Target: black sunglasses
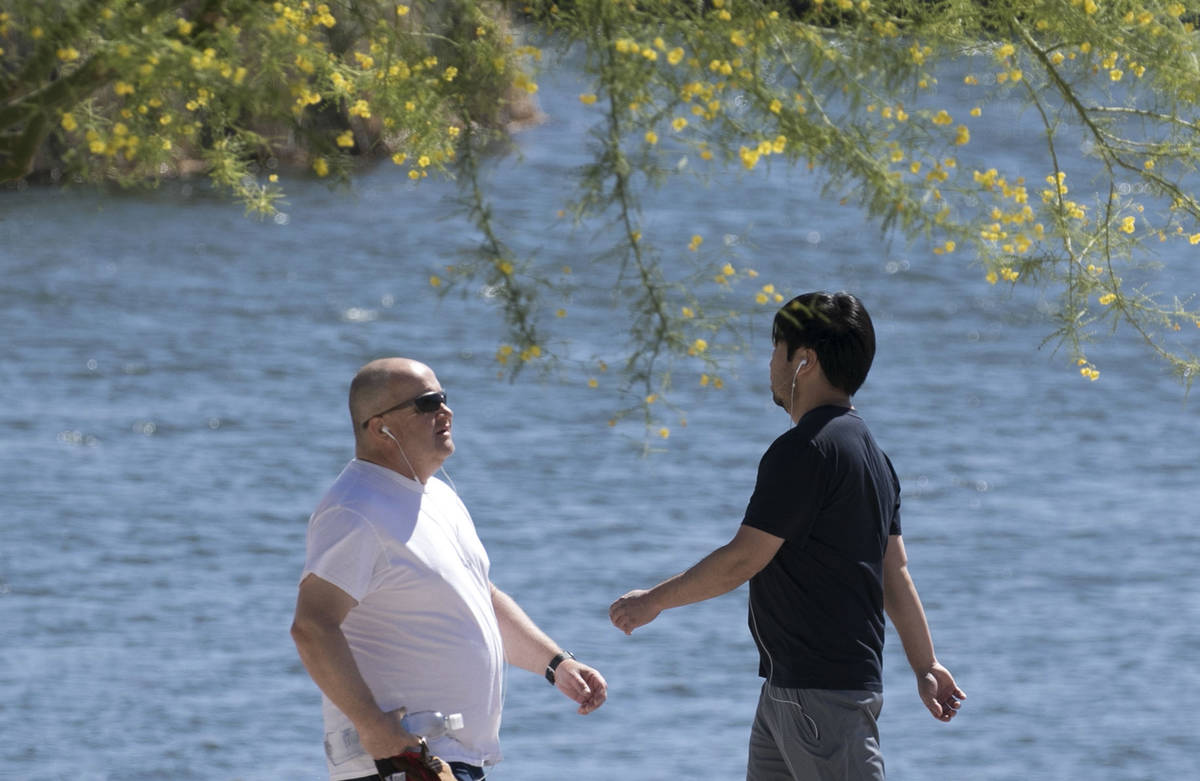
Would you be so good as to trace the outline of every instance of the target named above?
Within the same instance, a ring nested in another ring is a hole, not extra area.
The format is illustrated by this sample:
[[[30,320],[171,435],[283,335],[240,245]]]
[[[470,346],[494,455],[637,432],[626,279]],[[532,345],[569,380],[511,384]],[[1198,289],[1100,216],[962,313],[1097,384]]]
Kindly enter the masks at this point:
[[[447,401],[447,394],[443,391],[424,393],[369,417],[363,421],[362,426],[365,429],[371,419],[382,416],[394,411],[413,405],[418,413],[430,413],[438,411]]]

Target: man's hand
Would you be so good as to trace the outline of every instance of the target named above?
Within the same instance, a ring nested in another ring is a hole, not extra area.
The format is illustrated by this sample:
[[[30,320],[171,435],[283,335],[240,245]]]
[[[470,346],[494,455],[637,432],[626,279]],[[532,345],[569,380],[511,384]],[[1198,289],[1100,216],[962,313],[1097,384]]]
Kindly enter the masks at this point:
[[[355,725],[361,745],[375,759],[382,759],[397,756],[407,751],[419,751],[419,737],[408,732],[401,726],[401,720],[407,711],[404,707],[390,712],[382,713],[381,717],[369,723]]]
[[[610,607],[610,619],[617,628],[629,635],[635,629],[649,623],[655,619],[662,610],[653,604],[650,590],[632,590],[614,602]]]
[[[566,659],[557,666],[554,674],[555,686],[568,697],[579,704],[578,714],[585,715],[597,709],[606,701],[607,691],[606,681],[598,671],[573,659]]]
[[[935,718],[944,722],[950,721],[956,714],[966,696],[956,685],[951,673],[938,662],[934,662],[931,668],[926,672],[917,676],[918,692],[923,702]]]

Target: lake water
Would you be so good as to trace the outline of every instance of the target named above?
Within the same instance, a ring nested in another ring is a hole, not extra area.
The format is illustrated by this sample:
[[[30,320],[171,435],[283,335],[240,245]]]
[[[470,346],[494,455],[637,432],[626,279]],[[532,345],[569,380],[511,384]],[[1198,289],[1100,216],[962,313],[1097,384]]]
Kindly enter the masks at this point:
[[[414,189],[399,169],[382,167],[357,179],[350,194],[292,180],[285,225],[243,218],[240,208],[174,182],[146,194],[42,189],[0,192],[0,392],[0,778],[320,780],[324,774],[318,697],[288,637],[308,513],[352,452],[344,396],[353,371],[375,356],[404,353],[432,364],[453,400],[457,454],[446,464],[492,556],[493,576],[551,636],[608,676],[610,702],[585,718],[535,674],[511,673],[496,781],[741,778],[758,683],[744,590],[668,613],[628,638],[609,625],[606,608],[616,596],[676,573],[731,537],[742,515],[760,454],[788,422],[768,398],[769,314],[764,310],[748,331],[749,349],[722,391],[699,388],[697,366],[676,371],[687,427],[671,416],[666,452],[640,457],[640,429],[605,424],[621,406],[616,379],[583,365],[509,384],[496,379],[497,315],[478,294],[437,300],[426,278],[478,241],[464,220],[447,217],[453,186],[431,182]],[[937,724],[920,705],[897,638],[888,630],[882,739],[891,778],[1149,780],[1200,778],[1200,734],[1192,698],[1200,687],[1200,545],[1196,402],[1123,332],[1092,351],[1103,376],[1086,383],[1064,355],[1038,346],[1051,329],[1037,294],[988,286],[967,259],[885,241],[856,208],[821,199],[814,178],[781,169],[723,178],[707,189],[683,180],[645,198],[647,238],[681,253],[691,235],[753,238],[739,257],[789,293],[822,288],[856,290],[875,317],[880,353],[856,404],[895,463],[904,487],[904,532],[939,654],[970,696],[953,724]],[[517,138],[522,158],[499,161],[493,180],[502,232],[549,263],[573,263],[582,282],[562,323],[574,354],[615,360],[622,319],[608,308],[611,279],[583,260],[594,236],[570,231],[555,214],[573,194],[564,183],[583,155],[579,138],[594,117],[574,97],[585,89],[567,73],[541,85],[549,122]],[[1003,147],[1015,167],[1041,140],[1011,124],[973,129],[973,144]],[[1196,254],[1165,256],[1176,290],[1200,291]]]

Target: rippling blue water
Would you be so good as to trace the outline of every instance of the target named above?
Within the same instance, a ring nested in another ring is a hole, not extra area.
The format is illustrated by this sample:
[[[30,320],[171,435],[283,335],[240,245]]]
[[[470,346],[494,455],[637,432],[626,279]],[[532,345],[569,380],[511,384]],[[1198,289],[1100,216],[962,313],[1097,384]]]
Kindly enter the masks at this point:
[[[352,452],[343,399],[351,373],[371,357],[400,353],[430,362],[454,399],[458,451],[447,465],[493,557],[493,577],[555,638],[607,674],[610,703],[582,719],[537,676],[512,673],[502,738],[507,758],[490,776],[500,781],[741,776],[757,687],[755,651],[745,626],[745,590],[669,613],[628,639],[607,623],[610,600],[682,569],[734,534],[761,452],[788,423],[766,395],[767,315],[749,333],[752,347],[724,391],[704,393],[680,372],[689,426],[673,424],[667,452],[640,459],[627,431],[604,425],[620,401],[586,387],[581,369],[558,381],[497,382],[493,360],[497,317],[479,297],[434,299],[426,277],[477,240],[462,220],[444,218],[452,188],[430,182],[414,190],[399,171],[383,167],[357,180],[349,197],[312,183],[290,183],[287,224],[257,223],[233,207],[176,182],[147,195],[49,189],[0,193],[0,328],[4,329],[0,418],[0,778],[321,779],[319,695],[299,663],[288,634],[308,512]],[[940,654],[970,696],[959,720],[939,725],[921,707],[894,633],[886,650],[883,746],[894,779],[1179,779],[1200,777],[1200,742],[1190,696],[1199,688],[1200,594],[1195,404],[1125,335],[1095,350],[1102,380],[1084,383],[1062,355],[1036,348],[1050,329],[1036,295],[987,287],[977,267],[882,240],[858,210],[822,199],[806,175],[780,170],[699,188],[683,183],[646,198],[647,234],[667,247],[683,247],[692,233],[754,237],[741,258],[791,293],[816,288],[857,290],[874,313],[880,356],[857,402],[904,481],[906,539]],[[578,137],[590,120],[567,76],[542,86],[550,122],[518,138],[524,161],[501,161],[495,175],[499,217],[515,244],[578,266],[592,236],[571,234],[554,215],[572,194],[562,181],[581,160]],[[604,287],[577,290],[566,321],[577,354],[602,356],[613,336]],[[974,144],[1006,144],[1015,165],[1023,154],[1018,126],[976,130]],[[1194,257],[1167,257],[1180,290],[1200,290]]]

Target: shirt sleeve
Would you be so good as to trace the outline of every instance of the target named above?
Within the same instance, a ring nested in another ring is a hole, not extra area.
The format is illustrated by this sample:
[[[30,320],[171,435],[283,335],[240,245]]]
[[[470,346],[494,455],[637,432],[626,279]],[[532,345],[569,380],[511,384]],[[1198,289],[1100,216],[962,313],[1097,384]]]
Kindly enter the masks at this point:
[[[902,534],[900,516],[901,494],[900,482],[889,457],[888,459],[885,453],[884,458],[887,464],[892,480],[894,486],[895,496],[892,515],[889,526],[889,536],[898,536]]]
[[[825,459],[810,441],[776,441],[764,455],[760,462],[755,486],[742,523],[797,544],[806,540],[818,515],[822,502],[820,486],[824,485]]]
[[[383,552],[372,526],[360,515],[345,508],[331,507],[313,518],[308,527],[306,562],[301,579],[311,573],[335,585],[359,602],[368,594],[373,576]]]

